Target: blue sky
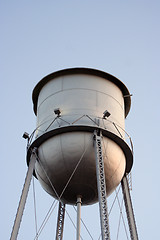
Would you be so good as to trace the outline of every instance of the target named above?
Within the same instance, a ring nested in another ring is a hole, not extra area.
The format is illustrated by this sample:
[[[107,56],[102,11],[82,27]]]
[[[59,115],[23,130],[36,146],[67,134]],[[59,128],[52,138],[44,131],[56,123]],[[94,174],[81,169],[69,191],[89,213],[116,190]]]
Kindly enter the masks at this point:
[[[1,56],[0,60],[1,96],[1,171],[0,177],[2,186],[1,191],[0,219],[1,225],[0,239],[9,239],[27,169],[25,160],[26,152],[26,141],[21,137],[24,131],[31,133],[35,129],[36,119],[32,110],[32,102],[31,97],[33,88],[41,78],[50,73],[63,68],[82,66],[94,68],[105,71],[121,79],[133,95],[131,110],[126,120],[126,129],[132,138],[134,145],[134,163],[132,173],[133,190],[132,195],[138,231],[140,239],[160,239],[159,222],[160,207],[159,174],[160,166],[159,155],[160,113],[159,109],[160,93],[160,69],[159,65],[160,47],[160,5],[159,1],[90,1],[76,1],[71,0],[65,1],[29,1],[0,1],[0,27],[1,35],[0,48]],[[35,235],[32,184],[23,218],[18,240],[34,239]],[[44,192],[36,181],[36,189],[39,226],[53,199]],[[98,226],[98,205],[82,211],[82,219],[85,214],[94,239],[98,239],[100,230],[96,230]],[[57,209],[48,224],[47,229],[39,239],[54,239],[55,231]],[[75,239],[75,231],[70,230],[70,221],[66,218],[66,227],[64,239]],[[73,208],[68,208],[68,212],[72,212]],[[90,239],[87,235],[84,239]]]

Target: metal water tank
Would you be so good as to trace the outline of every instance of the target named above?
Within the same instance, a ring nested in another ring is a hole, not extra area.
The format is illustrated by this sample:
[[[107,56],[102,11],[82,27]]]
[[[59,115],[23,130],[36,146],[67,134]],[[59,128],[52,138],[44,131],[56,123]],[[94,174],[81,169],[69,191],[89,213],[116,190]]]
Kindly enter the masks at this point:
[[[55,72],[43,78],[36,86],[33,91],[33,99],[34,111],[37,117],[36,137],[30,148],[37,147],[39,160],[36,163],[35,170],[35,174],[44,189],[51,195],[56,198],[58,193],[64,203],[71,204],[75,204],[79,194],[82,198],[83,205],[93,204],[98,201],[96,170],[94,143],[93,139],[94,135],[94,131],[99,131],[103,138],[103,154],[106,184],[106,191],[108,196],[113,192],[120,182],[125,173],[129,173],[131,169],[133,160],[132,152],[125,140],[125,119],[130,109],[131,100],[129,91],[123,83],[115,77],[107,73],[98,70],[86,68],[74,68],[70,69],[66,69]],[[27,157],[29,163],[31,151],[28,150]]]

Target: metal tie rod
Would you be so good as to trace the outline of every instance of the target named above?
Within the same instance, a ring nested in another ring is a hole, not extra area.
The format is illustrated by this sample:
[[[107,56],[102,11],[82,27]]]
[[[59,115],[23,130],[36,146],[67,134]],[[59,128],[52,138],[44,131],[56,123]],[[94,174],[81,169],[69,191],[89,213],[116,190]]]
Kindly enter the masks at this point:
[[[28,170],[26,176],[24,185],[21,196],[15,219],[12,231],[10,240],[16,240],[17,238],[18,232],[19,230],[22,217],[25,205],[28,194],[29,189],[32,177],[33,172],[34,170],[35,164],[37,157],[37,153],[36,155],[37,148],[34,148],[32,151],[31,158],[29,163]]]
[[[100,212],[101,228],[102,240],[110,240],[109,223],[108,211],[107,206],[107,200],[106,187],[105,178],[104,167],[103,154],[101,140],[101,132],[97,133],[97,131],[95,131],[94,133],[94,137],[95,145],[94,143],[95,148],[96,164],[97,185],[98,190],[99,206]]]

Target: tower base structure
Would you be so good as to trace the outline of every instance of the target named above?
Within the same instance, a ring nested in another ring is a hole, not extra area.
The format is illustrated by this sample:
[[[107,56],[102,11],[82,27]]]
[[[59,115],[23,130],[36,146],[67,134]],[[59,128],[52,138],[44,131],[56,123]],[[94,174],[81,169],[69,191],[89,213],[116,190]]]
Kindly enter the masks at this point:
[[[29,139],[27,151],[27,163],[29,167],[29,177],[27,177],[25,190],[23,195],[26,199],[32,174],[38,179],[45,191],[55,198],[60,201],[57,227],[56,240],[62,239],[63,231],[65,208],[65,204],[69,204],[73,205],[77,202],[77,239],[79,239],[80,233],[80,218],[81,198],[84,205],[90,205],[99,202],[101,224],[102,240],[110,240],[108,213],[107,210],[107,198],[121,182],[122,185],[129,225],[131,232],[131,239],[137,240],[136,230],[131,200],[127,187],[127,180],[124,176],[130,172],[133,162],[133,153],[125,139],[127,134],[124,129],[124,121],[130,109],[131,100],[129,91],[123,83],[115,77],[107,73],[95,69],[79,68],[73,68],[55,72],[43,78],[36,86],[33,91],[33,99],[34,111],[37,116],[37,126],[33,133]],[[13,229],[19,229],[20,221],[26,200],[23,200],[18,215],[20,214],[20,218],[16,217],[15,223],[19,218],[18,223]],[[33,149],[37,148],[37,161],[33,160]],[[32,143],[33,136],[36,137]],[[15,240],[17,238],[11,238],[11,240]]]

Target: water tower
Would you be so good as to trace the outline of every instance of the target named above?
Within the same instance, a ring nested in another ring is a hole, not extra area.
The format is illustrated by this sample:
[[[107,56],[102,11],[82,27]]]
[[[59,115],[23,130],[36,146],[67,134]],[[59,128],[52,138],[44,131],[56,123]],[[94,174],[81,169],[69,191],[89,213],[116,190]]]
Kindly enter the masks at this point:
[[[132,205],[128,186],[127,175],[131,170],[133,162],[133,158],[132,151],[126,142],[125,137],[125,118],[129,112],[131,103],[130,94],[125,85],[117,78],[107,73],[98,70],[86,68],[73,68],[71,69],[66,69],[55,72],[43,78],[36,86],[33,91],[33,101],[34,111],[37,117],[37,126],[34,132],[35,138],[32,142],[33,134],[30,136],[25,133],[23,137],[28,138],[27,157],[28,171],[12,233],[11,240],[16,239],[27,195],[32,174],[38,179],[44,190],[59,201],[59,211],[57,225],[56,239],[62,239],[65,210],[65,204],[77,205],[77,240],[80,240],[80,221],[81,205],[90,205],[99,202],[101,228],[102,240],[110,239],[107,205],[107,198],[121,182],[122,186],[127,215],[131,237],[131,239],[138,239]]]

